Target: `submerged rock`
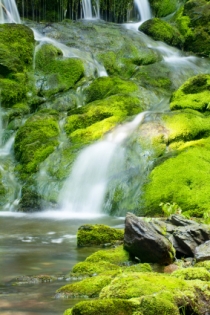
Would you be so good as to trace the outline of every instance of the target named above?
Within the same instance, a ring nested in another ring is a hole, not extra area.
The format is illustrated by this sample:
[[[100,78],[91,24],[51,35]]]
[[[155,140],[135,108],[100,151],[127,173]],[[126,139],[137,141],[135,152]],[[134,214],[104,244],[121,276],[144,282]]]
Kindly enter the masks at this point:
[[[170,264],[174,261],[175,257],[174,256],[175,252],[171,242],[166,239],[166,238],[159,234],[146,222],[144,220],[137,217],[134,214],[128,213],[126,217],[125,224],[124,247],[133,257],[137,257],[141,262],[157,263],[162,264]]]

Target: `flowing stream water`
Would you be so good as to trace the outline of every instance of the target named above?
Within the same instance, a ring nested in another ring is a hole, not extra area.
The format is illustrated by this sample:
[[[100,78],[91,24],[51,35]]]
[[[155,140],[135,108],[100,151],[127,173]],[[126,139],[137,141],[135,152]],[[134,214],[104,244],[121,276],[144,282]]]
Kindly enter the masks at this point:
[[[13,314],[20,315],[50,314],[59,315],[66,309],[78,302],[78,299],[58,300],[54,298],[56,289],[67,283],[74,280],[69,278],[68,273],[74,264],[82,260],[97,249],[95,248],[85,248],[77,249],[76,244],[76,234],[78,227],[85,223],[101,223],[116,227],[123,227],[124,218],[109,217],[103,214],[101,209],[103,204],[108,180],[113,171],[118,172],[123,168],[125,150],[124,145],[127,139],[142,122],[149,113],[139,114],[133,121],[120,126],[110,133],[102,140],[83,150],[76,160],[72,171],[61,192],[60,199],[63,208],[58,211],[50,210],[35,214],[27,214],[10,211],[11,205],[0,212],[0,315],[7,315]],[[171,67],[170,76],[171,80],[178,77],[181,84],[185,78],[198,73],[209,71],[209,62],[203,59],[186,55],[181,52],[162,43],[155,42],[146,36],[138,34],[145,39],[147,46],[160,52],[163,57],[163,63],[167,63]],[[43,43],[51,43],[61,50],[66,58],[76,57],[85,60],[86,72],[89,76],[97,70],[99,76],[107,75],[105,70],[89,52],[82,52],[78,49],[71,48],[34,30],[34,34],[38,43],[36,50],[40,48]],[[20,23],[19,15],[14,1],[0,0],[0,23],[6,23],[13,22]],[[139,13],[139,23],[130,23],[125,26],[136,32],[140,23],[152,17],[147,1],[135,0],[135,4]],[[1,139],[0,150],[0,159],[8,162],[15,137],[11,137],[5,143]],[[52,282],[40,283],[32,280],[24,284],[24,277],[28,275],[33,277],[41,274],[55,275],[56,280]],[[84,19],[99,18],[99,7],[94,10],[88,1],[83,1]],[[3,176],[10,176],[14,187],[14,206],[18,199],[20,190],[11,173],[5,172],[3,166]],[[3,128],[1,110],[0,115],[0,128],[1,136]],[[20,276],[20,281],[13,280]],[[69,190],[74,192],[69,196]]]

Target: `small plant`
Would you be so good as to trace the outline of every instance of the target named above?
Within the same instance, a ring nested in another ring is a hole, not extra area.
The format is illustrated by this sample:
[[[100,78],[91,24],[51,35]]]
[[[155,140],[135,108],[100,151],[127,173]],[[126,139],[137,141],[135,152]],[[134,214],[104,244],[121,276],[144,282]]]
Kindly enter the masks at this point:
[[[164,214],[164,216],[169,216],[173,214],[181,214],[182,210],[180,207],[180,206],[173,202],[172,204],[168,202],[166,203],[161,202],[159,205],[161,207]]]
[[[210,224],[210,211],[207,211],[203,213],[203,222],[207,224]]]

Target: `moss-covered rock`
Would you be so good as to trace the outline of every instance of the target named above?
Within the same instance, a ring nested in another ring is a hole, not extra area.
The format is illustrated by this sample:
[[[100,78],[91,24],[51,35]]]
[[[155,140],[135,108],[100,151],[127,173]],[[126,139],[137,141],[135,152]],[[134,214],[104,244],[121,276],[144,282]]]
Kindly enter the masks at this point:
[[[86,88],[84,92],[85,92],[87,103],[97,100],[106,98],[112,95],[123,93],[124,94],[128,94],[137,91],[138,88],[136,84],[130,81],[125,81],[120,79],[116,77],[115,78],[105,77],[100,77],[92,82],[89,87]]]
[[[33,58],[34,44],[35,43],[33,33],[31,29],[23,25],[17,24],[0,24],[0,70],[1,76],[7,77],[10,73],[19,73],[31,69],[32,65]]]
[[[118,246],[118,247],[110,249],[102,250],[98,251],[86,258],[86,261],[89,262],[95,262],[104,261],[119,265],[121,265],[126,262],[129,261],[129,254],[125,249],[124,251],[123,246]]]
[[[200,268],[200,267],[204,268],[208,271],[210,272],[210,260],[208,260],[204,261],[198,262],[193,266],[196,267]]]
[[[182,47],[182,43],[183,41],[182,36],[177,28],[169,24],[169,23],[158,18],[154,18],[144,22],[139,28],[139,30],[150,36],[155,40],[157,41],[161,41],[165,42],[170,45],[178,47]]]
[[[204,281],[209,281],[210,279],[210,272],[208,271],[203,267],[198,267],[196,268],[192,267],[188,267],[190,268],[186,268],[174,271],[172,274],[172,276],[180,279],[187,280],[196,280],[196,279]]]
[[[17,169],[23,177],[31,174],[37,172],[40,163],[45,160],[48,155],[52,153],[58,144],[59,127],[58,124],[58,114],[56,111],[47,110],[38,112],[29,118],[21,128],[18,131],[15,138],[15,142],[14,147],[16,159],[21,163],[17,167]]]
[[[140,102],[139,98],[128,95],[114,95],[102,100],[98,100],[88,104],[80,108],[70,111],[69,114],[71,114],[67,119],[64,127],[68,137],[75,144],[85,144],[90,143],[100,138],[119,123],[125,120],[129,116],[134,115],[142,111],[143,107]]]
[[[112,275],[100,275],[93,277],[84,279],[81,281],[74,283],[68,284],[60,288],[56,291],[56,298],[74,298],[83,297],[94,298],[98,297],[100,292],[104,287],[110,283],[112,279]]]
[[[133,312],[137,309],[136,303],[133,302],[128,300],[118,299],[107,299],[103,300],[84,301],[77,304],[71,309],[65,311],[64,315],[99,315],[97,314],[105,315],[109,314],[110,315],[144,315],[140,312],[136,313]]]
[[[73,58],[63,58],[62,51],[50,44],[45,44],[40,47],[36,54],[35,62],[36,68],[35,68],[43,77],[39,78],[37,84],[39,87],[39,95],[49,96],[56,93],[61,91],[65,91],[71,88],[83,77],[84,73],[84,68],[83,63],[81,60]]]
[[[174,12],[177,8],[179,2],[176,0],[161,0],[163,1],[157,0],[150,0],[150,4],[153,12],[156,17],[164,17]]]
[[[100,245],[113,242],[114,241],[123,240],[124,232],[124,230],[120,229],[111,228],[111,227],[105,225],[97,224],[96,225],[86,224],[87,225],[83,225],[78,229],[77,236],[77,244],[79,247],[84,246]]]
[[[85,262],[80,262],[78,263],[74,266],[70,275],[77,277],[91,276],[100,274],[105,272],[108,270],[113,271],[117,271],[115,272],[121,271],[121,269],[118,265],[105,261],[93,262],[87,261],[83,261]]]
[[[170,108],[173,110],[180,109],[190,108],[201,112],[209,111],[210,109],[210,95],[209,91],[210,89],[210,75],[206,74],[200,74],[189,79],[175,92],[173,94],[171,98]]]

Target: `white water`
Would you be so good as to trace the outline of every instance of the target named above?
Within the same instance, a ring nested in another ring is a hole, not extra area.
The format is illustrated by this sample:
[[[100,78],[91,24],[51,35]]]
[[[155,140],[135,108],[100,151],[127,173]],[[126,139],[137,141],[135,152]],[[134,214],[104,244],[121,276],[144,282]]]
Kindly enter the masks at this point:
[[[84,19],[92,19],[97,18],[95,19],[100,19],[100,11],[99,0],[96,0],[95,2],[95,6],[92,5],[92,1],[90,0],[82,0],[82,5],[83,15]]]
[[[21,22],[20,18],[15,1],[16,0],[0,0],[0,24],[7,23],[16,23],[20,24]]]
[[[124,152],[123,143],[126,139],[142,122],[145,116],[146,112],[143,112],[136,116],[132,122],[126,123],[117,127],[105,137],[105,139],[94,144],[86,148],[80,153],[73,166],[72,171],[63,188],[60,195],[60,199],[63,211],[68,211],[73,216],[85,216],[94,215],[92,216],[100,215],[106,192],[108,180],[111,175],[113,176],[113,172],[117,173],[120,169],[123,163]]]
[[[142,23],[147,20],[151,18],[152,18],[152,16],[149,3],[148,0],[134,0],[134,5],[137,9],[139,14],[141,23]]]

